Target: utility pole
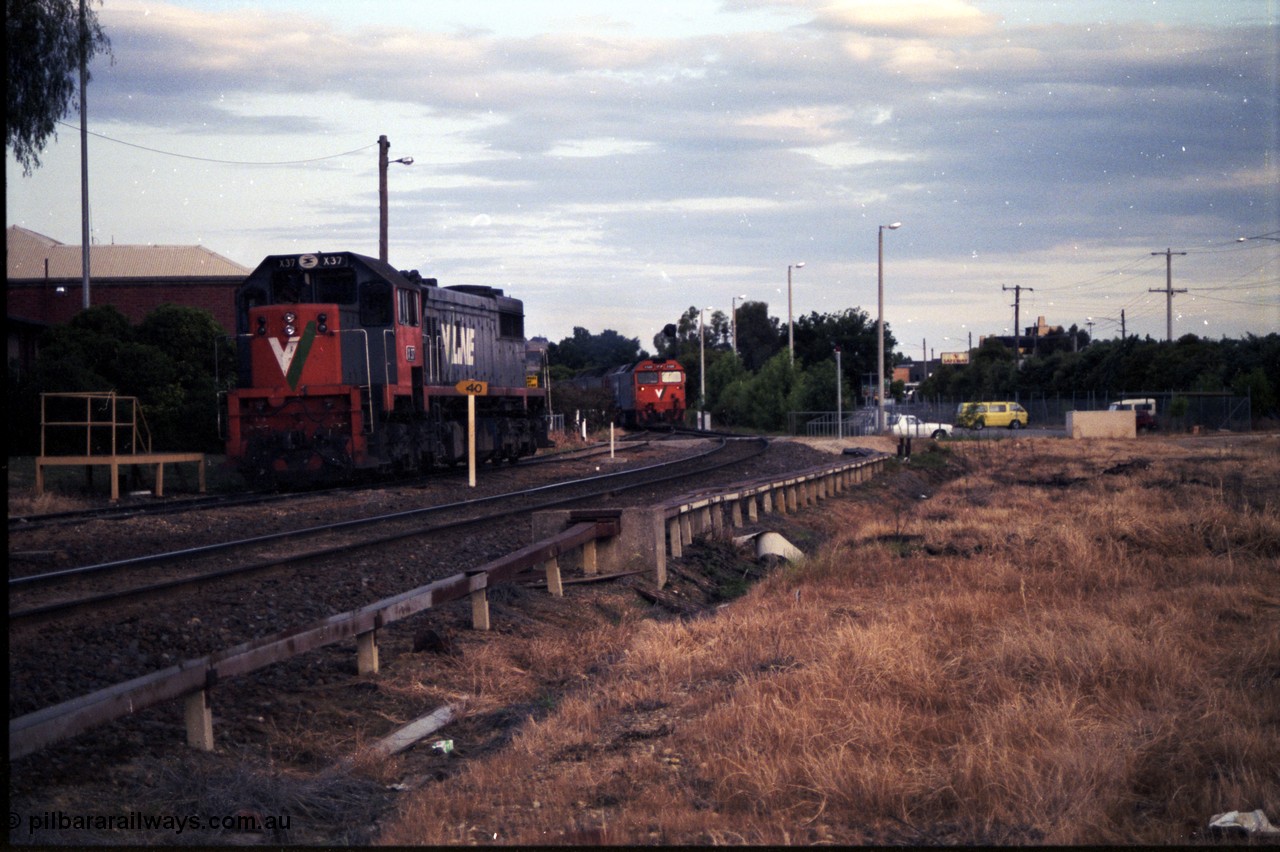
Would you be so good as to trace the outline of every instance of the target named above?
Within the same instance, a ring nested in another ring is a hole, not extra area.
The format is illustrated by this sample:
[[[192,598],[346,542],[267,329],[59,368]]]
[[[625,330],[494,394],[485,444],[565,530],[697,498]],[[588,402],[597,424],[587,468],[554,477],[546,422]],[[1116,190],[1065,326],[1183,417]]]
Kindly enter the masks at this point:
[[[80,62],[79,75],[81,172],[82,278],[82,308],[87,310],[91,305],[90,290],[90,242],[91,238],[89,219],[89,180],[87,150],[87,96],[86,92],[88,77],[87,69],[88,35],[86,19],[86,0],[80,0],[79,9]]]
[[[378,168],[379,172],[379,260],[386,262],[388,254],[388,240],[387,181],[389,141],[385,135],[380,135],[378,140],[379,152]]]
[[[1033,292],[1034,288],[1024,287],[1021,285],[1016,285],[1012,288],[1002,285],[1002,290],[1006,291],[1013,290],[1015,294],[1015,365],[1020,364],[1020,296],[1021,290],[1025,289]]]
[[[1121,321],[1122,333],[1121,337],[1122,341],[1126,339],[1126,328],[1125,311],[1123,308],[1121,311]]]
[[[1175,293],[1187,293],[1186,289],[1173,290],[1172,284],[1171,260],[1173,255],[1186,255],[1186,251],[1174,253],[1169,248],[1164,252],[1151,252],[1152,256],[1166,255],[1166,288],[1162,290],[1152,289],[1148,292],[1162,292],[1166,294],[1167,304],[1167,342],[1172,342],[1172,298]]]

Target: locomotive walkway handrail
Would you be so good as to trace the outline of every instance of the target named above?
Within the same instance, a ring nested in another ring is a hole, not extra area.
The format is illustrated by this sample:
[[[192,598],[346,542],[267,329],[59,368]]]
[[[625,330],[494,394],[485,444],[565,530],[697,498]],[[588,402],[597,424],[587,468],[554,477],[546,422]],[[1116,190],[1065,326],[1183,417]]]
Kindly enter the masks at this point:
[[[259,638],[9,720],[9,760],[14,760],[105,723],[175,698],[184,698],[187,743],[204,751],[214,748],[209,692],[220,679],[248,673],[334,642],[356,638],[358,671],[364,675],[378,672],[377,631],[389,624],[444,603],[470,597],[474,629],[489,630],[487,588],[506,583],[539,566],[545,570],[548,591],[563,596],[559,557],[573,554],[587,575],[599,572],[597,543],[604,542],[605,568],[637,560],[651,564],[658,589],[666,584],[666,557],[680,558],[684,546],[700,533],[757,521],[761,512],[793,512],[867,479],[882,470],[888,455],[879,455],[776,478],[765,478],[728,488],[687,495],[651,508],[548,511],[534,515],[535,534],[544,533],[540,541],[490,563],[319,621],[301,629]]]

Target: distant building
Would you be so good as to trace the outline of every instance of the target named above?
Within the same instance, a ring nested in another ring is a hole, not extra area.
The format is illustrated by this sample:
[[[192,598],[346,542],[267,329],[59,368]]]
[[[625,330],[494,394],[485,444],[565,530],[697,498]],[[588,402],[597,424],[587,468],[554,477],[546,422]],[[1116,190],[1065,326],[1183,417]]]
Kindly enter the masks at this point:
[[[227,332],[234,331],[234,294],[250,270],[201,246],[109,245],[90,246],[90,305],[112,305],[135,324],[158,306],[168,303],[209,310]],[[35,342],[44,328],[66,323],[82,309],[82,250],[80,245],[68,245],[24,228],[12,226],[7,229],[6,318],[9,360],[25,370],[35,356]]]
[[[983,336],[979,338],[979,345],[989,339],[994,339],[1012,351],[1017,346],[1021,355],[1045,355],[1055,351],[1076,351],[1082,342],[1078,339],[1080,333],[1074,329],[1068,331],[1061,326],[1049,326],[1044,316],[1038,316],[1036,325],[1024,328],[1022,335],[1018,337],[1011,335]],[[1088,343],[1087,336],[1084,343]]]
[[[547,337],[537,336],[527,339],[525,353],[526,381],[529,386],[535,387],[543,385],[542,375],[547,362],[547,355],[549,344]]]

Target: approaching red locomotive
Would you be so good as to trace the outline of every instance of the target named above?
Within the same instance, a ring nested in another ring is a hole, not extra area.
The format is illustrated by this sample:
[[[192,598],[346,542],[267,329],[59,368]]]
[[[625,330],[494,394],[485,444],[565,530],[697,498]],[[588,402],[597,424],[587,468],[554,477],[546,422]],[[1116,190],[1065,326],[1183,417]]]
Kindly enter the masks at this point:
[[[678,425],[682,423],[685,411],[685,371],[676,360],[656,358],[643,360],[616,368],[604,377],[614,400],[617,421],[624,426]]]
[[[359,472],[412,472],[467,459],[467,398],[456,386],[463,382],[487,382],[487,393],[476,398],[476,460],[517,460],[547,446],[545,389],[526,386],[523,303],[493,288],[468,286],[442,288],[413,272],[401,273],[379,260],[349,252],[269,256],[257,267],[237,292],[238,387],[228,394],[228,458],[250,481],[280,483],[347,479]]]

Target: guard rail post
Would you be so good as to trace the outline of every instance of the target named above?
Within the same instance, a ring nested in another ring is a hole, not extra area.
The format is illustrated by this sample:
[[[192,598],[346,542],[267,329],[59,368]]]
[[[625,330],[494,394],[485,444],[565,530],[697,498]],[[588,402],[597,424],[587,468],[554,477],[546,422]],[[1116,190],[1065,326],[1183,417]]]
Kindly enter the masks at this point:
[[[184,696],[184,718],[188,745],[199,750],[208,752],[213,750],[214,746],[211,709],[208,689],[201,689]]]
[[[490,619],[489,606],[487,598],[487,571],[471,571],[467,573],[470,589],[468,596],[471,604],[472,620],[472,629],[479,631],[490,631]]]

